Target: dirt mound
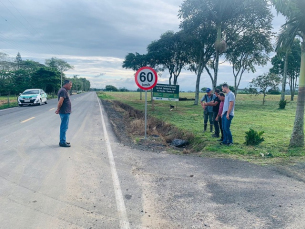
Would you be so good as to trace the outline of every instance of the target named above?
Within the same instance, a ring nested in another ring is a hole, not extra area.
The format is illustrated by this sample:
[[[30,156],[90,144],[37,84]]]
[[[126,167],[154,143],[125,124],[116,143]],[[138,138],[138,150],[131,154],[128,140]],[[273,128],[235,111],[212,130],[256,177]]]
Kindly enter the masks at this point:
[[[153,117],[147,117],[147,140],[143,139],[145,134],[144,125],[144,112],[137,110],[130,106],[119,101],[101,100],[111,122],[114,131],[118,139],[122,144],[127,145],[131,147],[138,148],[144,150],[163,151],[171,147],[170,143],[175,139],[182,139],[191,142],[194,138],[193,134],[185,132],[174,126],[170,124],[164,122]],[[184,147],[184,153],[189,153],[188,147]]]

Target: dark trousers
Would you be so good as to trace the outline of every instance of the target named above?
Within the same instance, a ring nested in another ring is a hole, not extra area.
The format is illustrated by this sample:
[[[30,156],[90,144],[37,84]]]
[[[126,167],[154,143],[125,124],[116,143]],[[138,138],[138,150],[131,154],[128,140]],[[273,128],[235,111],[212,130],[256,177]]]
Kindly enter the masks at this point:
[[[204,114],[204,125],[207,125],[208,121],[210,122],[210,125],[213,125],[213,119],[214,121],[213,116],[213,112],[209,112],[205,111]]]
[[[222,122],[222,118],[220,117],[218,117],[219,126],[221,131],[221,139],[223,139],[223,133]]]
[[[215,134],[218,138],[219,134],[219,121],[217,121],[215,120],[217,116],[218,112],[213,112],[213,118],[214,124]]]

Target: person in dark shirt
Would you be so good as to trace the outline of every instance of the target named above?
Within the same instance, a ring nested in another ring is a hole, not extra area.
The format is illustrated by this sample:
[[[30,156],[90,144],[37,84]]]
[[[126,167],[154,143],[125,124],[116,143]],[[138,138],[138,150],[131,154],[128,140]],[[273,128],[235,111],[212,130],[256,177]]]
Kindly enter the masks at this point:
[[[70,113],[71,113],[71,102],[69,96],[68,89],[69,91],[72,87],[72,82],[68,80],[65,80],[64,83],[63,87],[58,91],[58,101],[57,110],[54,112],[59,115],[61,119],[60,132],[60,139],[59,146],[62,147],[71,147],[70,143],[66,141],[66,133],[68,129]]]
[[[223,140],[223,136],[222,121],[222,113],[224,104],[225,96],[222,92],[220,92],[218,98],[219,96],[220,101],[219,110],[218,114],[215,119],[217,121],[218,121],[221,132],[221,138],[217,141],[221,141],[222,142]]]
[[[219,122],[217,121],[215,121],[215,119],[218,113],[219,109],[220,101],[218,97],[220,92],[220,90],[219,89],[215,89],[215,96],[213,100],[213,101],[205,103],[204,102],[204,106],[213,106],[213,121],[215,132],[212,136],[213,137],[219,138]]]

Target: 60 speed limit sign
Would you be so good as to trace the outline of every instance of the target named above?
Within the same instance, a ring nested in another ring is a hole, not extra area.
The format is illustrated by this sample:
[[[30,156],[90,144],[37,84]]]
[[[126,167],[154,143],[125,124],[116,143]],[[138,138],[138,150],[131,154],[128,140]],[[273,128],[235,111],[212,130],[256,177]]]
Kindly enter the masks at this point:
[[[144,90],[149,90],[153,88],[157,83],[158,77],[156,72],[153,68],[149,67],[142,67],[136,72],[135,77],[135,81],[139,88],[143,89]]]

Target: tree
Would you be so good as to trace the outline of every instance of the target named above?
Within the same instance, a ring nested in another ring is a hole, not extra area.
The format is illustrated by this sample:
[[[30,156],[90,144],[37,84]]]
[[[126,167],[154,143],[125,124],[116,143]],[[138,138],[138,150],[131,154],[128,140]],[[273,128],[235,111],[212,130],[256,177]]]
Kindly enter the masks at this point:
[[[128,92],[129,90],[127,88],[123,87],[124,88],[120,88],[119,91],[122,92]]]
[[[183,19],[180,26],[184,31],[185,34],[189,34],[186,40],[187,47],[186,50],[188,58],[189,70],[195,73],[196,75],[195,98],[194,105],[198,105],[199,101],[199,92],[201,76],[206,65],[211,58],[214,52],[214,44],[216,37],[216,31],[214,26],[207,22],[201,20],[197,18],[193,18],[192,16],[196,10],[196,6],[191,2],[185,3],[182,6],[179,12],[179,17]]]
[[[111,85],[106,85],[105,90],[106,91],[118,91],[118,90],[115,86]]]
[[[281,33],[278,38],[278,44],[282,46],[289,46],[297,36],[301,39],[301,63],[299,81],[299,85],[297,106],[294,124],[289,146],[294,147],[304,147],[304,117],[305,95],[305,10],[305,0],[272,0],[273,3],[277,11],[283,14],[287,19],[287,21],[282,27]]]
[[[271,38],[271,21],[272,17],[269,11],[265,11],[267,12],[261,17],[267,18],[257,25],[254,22],[241,36],[240,34],[236,35],[236,38],[233,43],[229,47],[226,54],[226,57],[232,65],[233,74],[234,78],[234,82],[235,96],[237,96],[238,89],[244,72],[250,72],[250,70],[253,74],[256,70],[255,66],[262,66],[266,65],[269,58],[269,53],[273,50],[270,42]]]
[[[11,71],[12,82],[11,80],[11,82],[13,87],[11,91],[11,93],[16,94],[18,94],[22,92],[30,87],[31,87],[31,77],[26,70],[22,69],[17,69],[19,70]]]
[[[259,87],[261,92],[263,93],[263,106],[265,102],[265,98],[267,93],[267,89],[271,87],[271,89],[275,90],[279,84],[280,82],[280,78],[278,75],[270,73],[262,75],[261,75],[255,78],[254,77],[250,83],[251,87]]]
[[[301,47],[299,39],[295,39],[292,45],[289,49],[283,48],[278,48],[277,51],[276,55],[271,59],[271,62],[273,66],[270,70],[271,73],[279,74],[283,77],[282,84],[282,95],[285,94],[285,86],[287,82],[286,78],[286,74],[287,76],[289,81],[288,82],[290,87],[291,97],[291,101],[295,100],[294,99],[295,90],[297,85],[297,80],[300,72],[301,52]],[[281,96],[281,100],[283,100],[286,98],[283,96]]]
[[[135,54],[131,53],[129,53],[127,54],[123,63],[122,67],[126,69],[131,69],[135,71],[136,71],[142,67],[150,65],[149,64],[149,58],[144,54],[140,54],[136,52]]]
[[[228,23],[233,23],[232,19],[237,19],[242,12],[241,8],[243,5],[237,0],[229,0],[225,1],[219,0],[187,0],[183,2],[183,3],[179,12],[179,16],[185,20],[182,23],[183,26],[188,25],[192,27],[207,27],[207,25],[215,30],[215,36],[213,41],[215,50],[214,58],[215,62],[214,67],[214,80],[212,80],[213,89],[216,87],[219,61],[219,55],[226,50],[226,43],[223,39],[223,32],[226,28]],[[206,64],[202,67],[206,68]]]
[[[168,69],[170,75],[169,80],[169,85],[172,85],[172,79],[173,77],[173,85],[177,84],[178,77],[180,74],[182,69],[188,62],[185,39],[186,35],[181,31],[175,33],[171,31],[167,31],[167,32],[161,35],[160,39],[151,43],[147,48],[149,57],[151,61],[150,64],[155,67],[158,66],[162,66],[162,70]]]
[[[72,89],[78,91],[89,91],[90,87],[90,81],[89,81],[85,78],[78,78],[78,75],[74,75],[73,78],[66,78],[69,80],[73,83],[73,85]]]
[[[61,75],[59,71],[54,71],[53,69],[49,68],[41,68],[36,71],[33,74],[31,78],[31,82],[32,86],[37,88],[41,88],[47,93],[53,93],[57,89],[60,87],[60,81]]]
[[[18,53],[15,60],[17,70],[20,69],[20,65],[22,64],[22,59],[20,54],[18,51]]]
[[[69,64],[64,60],[56,58],[57,57],[53,57],[50,59],[46,59],[45,61],[45,65],[54,70],[56,70],[60,72],[61,78],[61,87],[62,85],[62,84],[64,72],[74,68],[75,67]]]
[[[183,18],[182,25],[183,28],[190,27],[195,30],[209,27],[209,30],[215,32],[209,34],[214,34],[213,45],[213,53],[207,61],[210,61],[208,65],[203,66],[207,71],[211,79],[213,88],[214,90],[217,84],[219,61],[220,55],[226,51],[228,41],[231,45],[235,41],[238,34],[244,34],[255,26],[257,31],[262,27],[264,20],[266,24],[270,23],[270,11],[269,11],[265,0],[229,0],[225,1],[221,0],[187,0],[183,2],[179,14],[180,18]],[[213,70],[214,75],[209,71],[208,67]]]

